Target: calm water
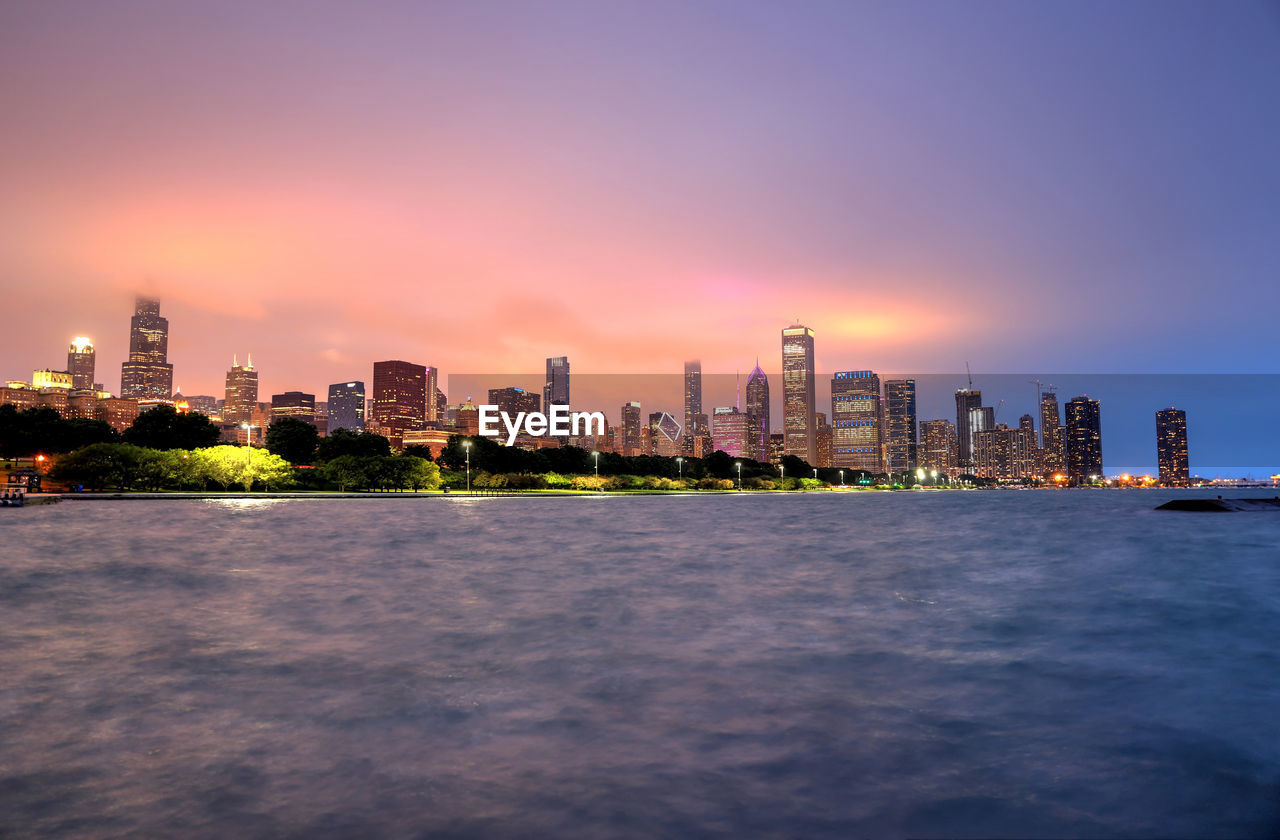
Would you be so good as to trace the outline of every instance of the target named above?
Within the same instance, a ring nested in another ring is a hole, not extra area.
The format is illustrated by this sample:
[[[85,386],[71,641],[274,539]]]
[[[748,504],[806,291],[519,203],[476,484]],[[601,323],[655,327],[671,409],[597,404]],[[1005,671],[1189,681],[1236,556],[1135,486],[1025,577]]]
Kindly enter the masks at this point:
[[[73,502],[0,514],[0,837],[362,838],[367,837],[1277,837],[1280,820],[1280,514],[1161,514],[1151,510],[1168,492],[989,492],[985,493],[232,502]]]

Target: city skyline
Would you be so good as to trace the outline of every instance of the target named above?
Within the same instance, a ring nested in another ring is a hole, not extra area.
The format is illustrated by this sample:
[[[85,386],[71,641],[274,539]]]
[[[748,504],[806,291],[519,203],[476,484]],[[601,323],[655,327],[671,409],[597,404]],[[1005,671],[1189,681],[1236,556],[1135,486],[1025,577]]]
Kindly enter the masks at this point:
[[[91,336],[102,360],[125,357],[115,303],[135,290],[164,299],[166,317],[208,329],[175,337],[169,355],[185,371],[175,383],[192,393],[215,393],[228,347],[248,348],[288,386],[316,393],[342,376],[368,377],[366,359],[425,358],[443,370],[520,370],[538,358],[570,356],[581,373],[669,370],[696,355],[708,370],[729,371],[758,355],[772,371],[774,329],[797,319],[822,335],[816,369],[987,370],[1274,373],[1274,360],[1258,351],[1280,298],[1271,276],[1280,256],[1279,163],[1268,139],[1280,133],[1280,106],[1262,81],[1280,76],[1277,15],[1267,4],[1134,3],[1103,9],[1072,4],[844,5],[536,3],[497,7],[391,6],[352,25],[341,3],[317,1],[306,16],[243,1],[202,8],[122,2],[108,7],[55,0],[5,10],[4,91],[8,155],[0,164],[0,280],[15,311],[45,312],[51,300],[72,327],[51,332],[47,317],[13,323],[4,357],[14,370],[61,365],[43,349],[76,333]]]

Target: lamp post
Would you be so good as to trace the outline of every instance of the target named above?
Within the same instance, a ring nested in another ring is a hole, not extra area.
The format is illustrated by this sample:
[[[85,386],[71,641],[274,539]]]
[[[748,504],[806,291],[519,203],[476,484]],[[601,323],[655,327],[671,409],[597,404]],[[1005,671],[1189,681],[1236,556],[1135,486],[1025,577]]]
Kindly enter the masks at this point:
[[[738,491],[742,491],[742,465],[740,461],[735,463],[737,469],[738,477]]]
[[[842,468],[839,472],[842,488],[844,485],[844,471]]]
[[[813,468],[814,476],[815,481],[818,477],[818,468],[814,467],[816,468]]]
[[[463,442],[464,449],[466,454],[466,490],[469,495],[470,493],[470,484],[469,473],[470,469],[469,465],[470,459],[470,455],[471,441],[468,440]]]
[[[937,470],[931,470],[930,473],[933,485],[936,487],[938,474]]]
[[[678,476],[682,481],[682,473],[683,457],[678,457],[674,460],[676,460],[678,467]]]
[[[780,473],[780,481],[781,489],[785,489],[785,465],[780,463],[779,465]]]
[[[592,453],[594,464],[594,468],[595,476],[598,480],[598,465],[599,451],[593,451]]]

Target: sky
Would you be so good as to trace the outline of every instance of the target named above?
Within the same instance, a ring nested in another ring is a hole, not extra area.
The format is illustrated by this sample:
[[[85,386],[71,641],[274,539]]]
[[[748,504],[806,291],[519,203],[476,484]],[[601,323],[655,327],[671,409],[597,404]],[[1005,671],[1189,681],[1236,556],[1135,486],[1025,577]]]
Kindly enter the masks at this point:
[[[171,324],[170,359],[183,392],[219,394],[233,354],[253,353],[265,394],[371,377],[372,361],[397,357],[456,373],[538,373],[546,356],[569,355],[575,374],[678,372],[685,358],[700,358],[707,372],[780,370],[780,329],[797,320],[815,329],[818,377],[840,370],[1013,373],[1275,373],[1280,284],[1280,5],[1274,2],[581,2],[41,2],[0,4],[0,280],[7,319],[0,377],[26,379],[34,368],[62,367],[71,336],[92,337],[104,386],[118,388],[134,291],[158,295]]]

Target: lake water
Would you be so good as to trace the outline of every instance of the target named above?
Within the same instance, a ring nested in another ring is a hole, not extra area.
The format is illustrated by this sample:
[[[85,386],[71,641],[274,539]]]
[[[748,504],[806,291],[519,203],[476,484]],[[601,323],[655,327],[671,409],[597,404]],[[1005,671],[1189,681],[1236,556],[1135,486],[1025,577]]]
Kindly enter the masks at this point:
[[[1277,837],[1280,829],[1280,514],[1168,514],[1151,510],[1171,492],[1014,491],[665,497],[73,502],[0,514],[0,837],[340,838],[505,837]]]

